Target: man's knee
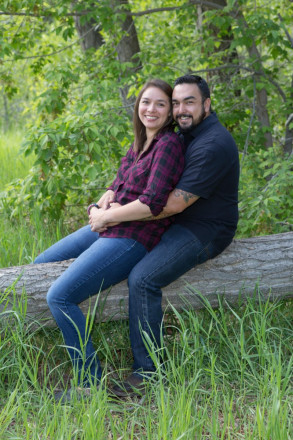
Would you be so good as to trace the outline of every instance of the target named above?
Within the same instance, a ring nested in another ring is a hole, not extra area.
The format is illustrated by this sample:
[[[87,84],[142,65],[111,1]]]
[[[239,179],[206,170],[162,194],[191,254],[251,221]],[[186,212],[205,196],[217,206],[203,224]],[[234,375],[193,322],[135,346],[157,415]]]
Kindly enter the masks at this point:
[[[132,293],[134,294],[140,290],[143,284],[143,279],[144,279],[142,271],[138,268],[134,267],[129,275],[128,280],[128,285],[130,293],[131,295]]]

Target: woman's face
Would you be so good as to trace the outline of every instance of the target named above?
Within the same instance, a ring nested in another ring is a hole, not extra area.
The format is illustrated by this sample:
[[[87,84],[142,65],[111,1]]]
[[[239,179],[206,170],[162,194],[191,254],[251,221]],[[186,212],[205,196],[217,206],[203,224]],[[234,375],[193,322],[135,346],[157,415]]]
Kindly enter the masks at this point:
[[[165,123],[169,117],[171,113],[171,108],[168,96],[160,89],[151,85],[150,87],[145,90],[140,100],[138,110],[138,114],[141,121],[144,125],[146,127],[147,135],[152,135],[156,133]]]

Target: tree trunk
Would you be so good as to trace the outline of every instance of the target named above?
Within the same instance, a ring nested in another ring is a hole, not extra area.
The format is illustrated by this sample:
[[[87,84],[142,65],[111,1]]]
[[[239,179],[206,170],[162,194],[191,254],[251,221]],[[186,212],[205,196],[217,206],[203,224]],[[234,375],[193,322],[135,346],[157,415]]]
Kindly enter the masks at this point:
[[[234,38],[232,27],[230,26],[225,30],[222,29],[214,25],[213,21],[209,21],[208,23],[205,23],[205,28],[208,27],[212,33],[214,39],[219,45],[214,47],[213,53],[221,54],[221,64],[224,65],[235,64],[239,64],[239,59],[238,54],[236,48],[231,50],[231,46],[233,42]],[[220,10],[225,8],[227,5],[227,0],[213,0],[212,4],[205,4],[197,6],[198,22],[199,28],[203,29],[201,22],[200,15],[200,10],[204,11],[208,11],[212,9],[216,8]],[[217,74],[219,82],[226,83],[229,88],[229,86],[231,75],[231,70],[219,70]],[[235,90],[235,95],[239,96],[241,92],[240,90]],[[240,73],[239,67],[234,73]],[[209,75],[211,76],[216,75],[211,73]]]
[[[84,52],[92,48],[96,50],[104,43],[103,38],[99,30],[100,24],[98,21],[92,18],[86,21],[84,16],[76,15],[74,17],[75,27],[79,36],[81,40],[80,41],[81,47]],[[73,7],[78,3],[77,0],[73,0],[72,5]]]
[[[121,22],[121,28],[123,35],[117,46],[117,57],[121,64],[127,62],[134,63],[135,67],[134,70],[136,71],[141,68],[141,63],[138,55],[140,51],[140,48],[137,34],[134,22],[132,16],[127,15],[124,21]],[[135,101],[135,97],[128,98],[129,87],[124,85],[120,89],[120,94],[124,105],[131,119],[133,115]],[[128,0],[113,0],[114,6],[129,6]],[[128,77],[130,72],[134,68],[127,68],[124,72],[121,70],[120,80],[123,81],[123,77]],[[123,8],[122,12],[126,10]]]
[[[98,23],[93,19],[82,24],[80,16],[75,16],[74,21],[75,19],[75,25],[78,35],[81,39],[81,47],[83,51],[87,51],[89,49],[93,48],[97,50],[103,43],[103,39],[98,29]]]
[[[131,15],[126,15],[125,19],[118,20],[114,23],[116,33],[122,32],[122,36],[116,48],[117,52],[117,57],[120,63],[134,63],[136,71],[142,67],[138,55],[140,51],[138,38],[134,22]],[[75,23],[78,34],[81,39],[81,46],[84,51],[92,48],[97,49],[103,44],[103,38],[97,28],[103,24],[92,18],[88,21],[82,24],[82,17],[76,15],[75,19]],[[135,97],[128,98],[129,87],[123,84],[119,89],[121,98],[126,111],[132,119],[135,101]],[[118,12],[125,13],[125,7],[129,6],[128,0],[111,0],[113,11]],[[120,76],[121,83],[125,77],[126,79],[133,68],[129,68],[127,69],[121,69]]]
[[[293,128],[289,128],[292,126],[293,120],[293,76],[292,74],[291,87],[290,99],[290,103],[288,106],[288,112],[289,110],[288,118],[286,122],[285,140],[284,145],[283,151],[285,155],[289,156],[292,154],[293,148]]]
[[[289,233],[235,240],[221,255],[191,270],[179,279],[163,289],[163,306],[165,310],[169,303],[179,310],[186,308],[200,309],[204,306],[201,295],[207,299],[215,309],[218,305],[219,297],[223,298],[230,304],[236,306],[247,297],[258,296],[258,291],[262,300],[293,298],[293,231]],[[13,309],[14,305],[27,301],[27,317],[38,319],[42,316],[47,324],[52,324],[45,297],[49,287],[60,274],[71,264],[72,260],[62,262],[14,267],[0,269],[0,292],[1,290],[0,310]],[[97,320],[113,320],[127,318],[128,298],[128,290],[126,281],[111,288],[107,293],[100,293]],[[83,312],[87,312],[89,303],[85,301],[82,305]],[[95,303],[95,297],[90,303]]]
[[[260,125],[265,131],[264,135],[265,139],[265,143],[267,150],[273,146],[273,139],[272,135],[270,131],[270,120],[267,108],[267,102],[268,98],[266,89],[264,87],[260,89],[257,86],[256,91],[256,111]],[[255,70],[255,77],[256,83],[261,82],[262,78],[261,72],[263,71],[262,64],[261,56],[254,41],[249,47],[247,44],[247,50],[249,54],[253,61],[253,67]],[[239,6],[236,1],[235,6],[236,7],[235,12],[236,17],[246,30],[249,32],[249,27],[241,10]]]
[[[231,51],[230,48],[234,38],[232,28],[230,27],[224,32],[212,23],[210,23],[209,27],[213,33],[215,39],[221,38],[219,46],[215,50],[216,52],[223,53],[222,60],[223,64],[233,64],[238,59],[238,55],[236,49]],[[267,92],[265,88],[257,89],[256,90],[256,111],[259,122],[264,131],[264,133],[266,148],[269,148],[273,146],[273,138],[270,129],[270,120],[267,108]],[[247,46],[247,50],[254,63],[252,64],[255,71],[255,77],[256,83],[261,82],[262,78],[261,74],[262,70],[262,65],[261,56],[255,43],[254,42],[249,46]],[[235,2],[233,13],[236,19],[240,22],[240,26],[245,28],[249,33],[249,27],[238,3]],[[214,0],[209,4],[205,4],[203,1],[203,10],[218,9],[222,9],[227,6],[226,0]],[[227,73],[223,70],[218,73],[220,80],[229,84],[229,70]],[[236,90],[236,95],[240,94],[240,90]]]

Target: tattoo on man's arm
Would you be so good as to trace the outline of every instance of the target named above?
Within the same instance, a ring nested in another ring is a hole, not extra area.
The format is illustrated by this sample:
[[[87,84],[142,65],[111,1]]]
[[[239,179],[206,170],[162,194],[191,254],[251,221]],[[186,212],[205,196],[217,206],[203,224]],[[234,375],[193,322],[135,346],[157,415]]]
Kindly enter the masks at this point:
[[[179,189],[175,189],[173,193],[175,197],[183,197],[183,199],[185,203],[189,203],[190,200],[196,198],[198,198],[199,197],[193,194]]]

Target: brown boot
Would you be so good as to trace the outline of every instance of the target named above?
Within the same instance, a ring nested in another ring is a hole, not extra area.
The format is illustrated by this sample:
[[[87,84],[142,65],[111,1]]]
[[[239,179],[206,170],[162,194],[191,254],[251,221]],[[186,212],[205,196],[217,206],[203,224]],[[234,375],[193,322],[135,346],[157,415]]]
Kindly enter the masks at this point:
[[[141,376],[134,373],[133,373],[127,377],[124,381],[117,384],[112,387],[111,391],[113,395],[124,398],[134,396],[140,396],[144,395],[147,387],[147,380],[146,380]]]

